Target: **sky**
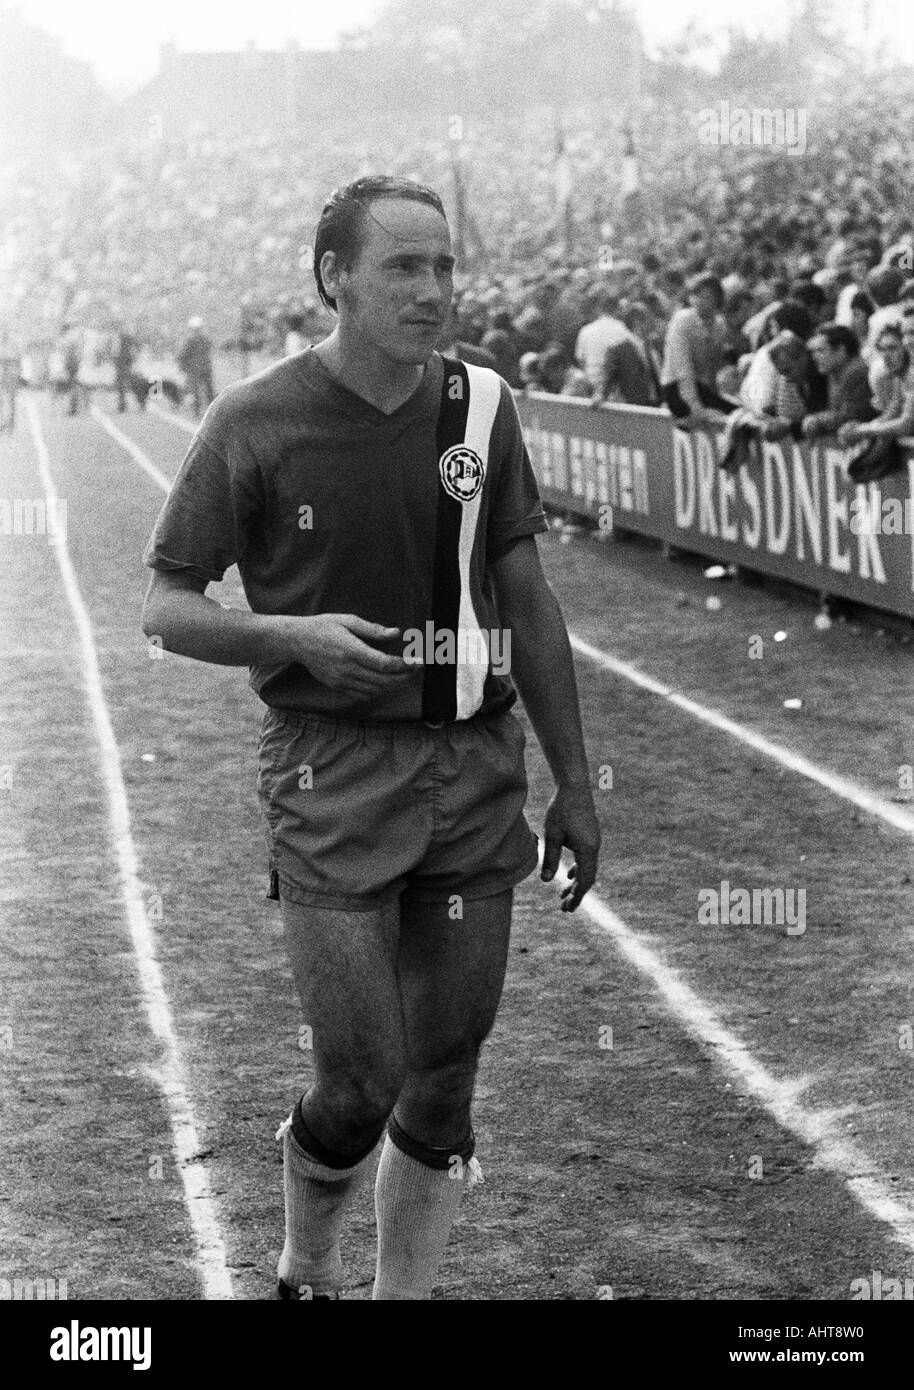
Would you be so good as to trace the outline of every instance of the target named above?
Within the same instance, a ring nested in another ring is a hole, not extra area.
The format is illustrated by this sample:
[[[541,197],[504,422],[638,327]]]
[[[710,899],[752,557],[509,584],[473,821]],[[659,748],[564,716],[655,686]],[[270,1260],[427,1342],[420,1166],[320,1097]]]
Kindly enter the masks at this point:
[[[371,23],[383,0],[227,0],[158,0],[128,6],[124,0],[0,0],[0,8],[18,9],[26,19],[60,38],[70,55],[90,61],[99,79],[112,90],[122,91],[148,80],[157,71],[159,44],[172,39],[182,49],[242,48],[251,40],[263,48],[280,48],[292,36],[305,48],[333,47],[343,30]],[[633,0],[650,50],[677,34],[691,18],[718,33],[738,18],[740,25],[754,32],[783,28],[795,0],[693,0]],[[872,35],[888,44],[894,57],[914,63],[914,9],[907,0],[833,0],[829,9],[843,20],[849,37],[859,39],[862,33],[862,14],[869,9]]]

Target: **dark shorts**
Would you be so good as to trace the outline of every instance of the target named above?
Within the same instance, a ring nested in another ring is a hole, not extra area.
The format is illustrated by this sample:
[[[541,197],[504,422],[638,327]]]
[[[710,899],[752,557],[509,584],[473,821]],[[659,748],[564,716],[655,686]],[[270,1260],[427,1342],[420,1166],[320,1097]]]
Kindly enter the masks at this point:
[[[268,708],[261,728],[258,791],[267,824],[271,898],[353,911],[376,910],[404,892],[417,901],[446,901],[455,893],[467,899],[488,897],[506,891],[528,876],[537,865],[537,842],[523,814],[528,790],[524,761],[525,733],[511,712],[432,727],[422,722],[363,724]]]

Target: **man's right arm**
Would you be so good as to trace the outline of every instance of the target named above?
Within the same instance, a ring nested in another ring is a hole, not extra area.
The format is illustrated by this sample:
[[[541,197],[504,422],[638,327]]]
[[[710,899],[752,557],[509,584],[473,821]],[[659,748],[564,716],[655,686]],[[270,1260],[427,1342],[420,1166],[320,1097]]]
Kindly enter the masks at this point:
[[[165,650],[199,660],[222,665],[253,665],[288,662],[302,663],[313,677],[329,687],[367,696],[390,688],[390,682],[408,679],[414,668],[401,657],[393,657],[368,644],[394,639],[400,630],[371,623],[352,614],[326,614],[307,616],[257,614],[246,610],[226,607],[204,594],[209,581],[190,570],[154,571],[144,604],[141,627],[148,638],[158,638]]]
[[[252,613],[245,610],[225,607],[205,594],[209,581],[189,570],[157,571],[153,573],[143,606],[142,625],[145,636],[159,639],[166,650],[202,661],[227,665],[249,665],[287,659],[282,636],[282,625],[287,619]]]

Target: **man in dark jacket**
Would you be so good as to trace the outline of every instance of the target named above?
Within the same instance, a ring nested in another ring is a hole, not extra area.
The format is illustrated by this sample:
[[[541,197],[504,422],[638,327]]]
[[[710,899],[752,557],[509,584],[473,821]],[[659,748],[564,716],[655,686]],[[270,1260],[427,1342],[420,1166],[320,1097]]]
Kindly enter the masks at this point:
[[[853,421],[870,421],[875,414],[866,363],[861,358],[857,338],[849,327],[835,323],[821,326],[809,341],[808,345],[817,370],[826,381],[827,401],[825,408],[807,415],[802,423],[803,434],[808,438],[835,433],[841,425]]]

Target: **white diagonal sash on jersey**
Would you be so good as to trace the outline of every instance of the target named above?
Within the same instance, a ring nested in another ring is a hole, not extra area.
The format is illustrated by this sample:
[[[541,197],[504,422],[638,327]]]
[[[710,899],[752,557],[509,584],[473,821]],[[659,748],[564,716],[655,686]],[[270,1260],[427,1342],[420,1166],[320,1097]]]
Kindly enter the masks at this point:
[[[472,500],[462,504],[462,512],[458,553],[460,584],[460,601],[458,627],[456,688],[458,720],[468,718],[481,707],[489,663],[467,662],[466,656],[481,652],[483,642],[488,652],[489,634],[483,634],[473,605],[471,585],[471,560],[476,539],[483,492],[482,487]],[[469,402],[464,443],[480,456],[488,472],[490,439],[500,400],[500,379],[494,371],[465,363],[469,384]]]

